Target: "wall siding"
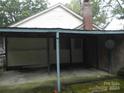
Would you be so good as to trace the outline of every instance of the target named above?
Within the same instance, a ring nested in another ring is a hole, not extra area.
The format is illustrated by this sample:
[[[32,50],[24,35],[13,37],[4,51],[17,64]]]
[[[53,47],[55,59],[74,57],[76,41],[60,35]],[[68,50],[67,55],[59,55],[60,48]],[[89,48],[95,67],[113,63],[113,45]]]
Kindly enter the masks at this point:
[[[34,28],[67,28],[72,29],[77,27],[82,24],[82,20],[81,20],[77,18],[73,15],[62,8],[60,7],[58,7],[54,9],[53,10],[43,14],[39,16],[28,21],[18,25],[15,27],[19,27]]]
[[[110,71],[110,65],[112,66],[111,71],[112,69],[112,73],[117,73],[118,72],[120,68],[124,67],[124,41],[123,37],[119,36],[121,37],[110,37],[112,38],[103,37],[99,38],[98,47],[99,52],[98,50],[98,56],[99,68],[107,71]],[[110,64],[109,60],[108,52],[109,50],[105,47],[105,43],[107,39],[111,39],[115,41],[115,46],[112,50],[112,57],[111,55],[112,64]]]
[[[47,38],[8,38],[8,59],[7,57],[8,61],[8,66],[18,66],[31,65],[35,65],[33,66],[37,65],[43,67],[49,66],[48,65],[47,63],[48,59],[48,54],[47,54],[48,52],[47,47],[48,49],[47,42]],[[50,47],[49,45],[49,58],[50,64],[56,64],[56,49],[54,47],[54,39],[52,38],[50,38],[49,43]],[[78,50],[80,49],[76,50],[74,48],[74,40],[70,40],[72,41],[72,63],[78,63],[82,62],[82,51]],[[68,49],[61,49],[60,54],[61,52],[61,59],[60,57],[61,63],[70,63],[70,50]]]

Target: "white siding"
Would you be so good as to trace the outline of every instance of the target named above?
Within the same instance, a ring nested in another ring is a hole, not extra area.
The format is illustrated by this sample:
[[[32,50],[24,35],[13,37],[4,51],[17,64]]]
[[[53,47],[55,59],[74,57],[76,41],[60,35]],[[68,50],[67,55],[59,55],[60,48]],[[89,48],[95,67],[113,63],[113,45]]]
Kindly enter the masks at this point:
[[[82,23],[82,20],[81,20],[77,18],[73,15],[62,8],[60,7],[58,7],[54,9],[53,10],[43,14],[37,17],[30,20],[28,20],[28,21],[18,25],[16,26],[19,27],[34,28],[68,28],[72,29],[78,26]]]
[[[15,66],[30,65],[36,65],[47,66],[47,49],[46,45],[47,47],[46,40],[48,39],[44,38],[8,38],[8,57],[7,55],[8,59],[7,57],[8,61],[9,59],[8,66]]]

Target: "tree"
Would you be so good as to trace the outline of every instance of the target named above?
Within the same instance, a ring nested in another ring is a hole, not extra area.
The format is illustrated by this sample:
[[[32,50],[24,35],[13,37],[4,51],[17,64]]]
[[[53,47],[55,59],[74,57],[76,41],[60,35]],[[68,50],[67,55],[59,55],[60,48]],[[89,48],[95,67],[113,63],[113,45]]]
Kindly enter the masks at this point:
[[[80,11],[81,7],[80,9],[80,4],[79,0],[70,0],[72,1],[68,4],[66,4],[66,6],[76,13],[80,15]]]
[[[100,26],[106,23],[106,19],[105,21],[106,18],[106,15],[103,9],[102,11],[100,8],[101,2],[100,0],[91,0],[92,9],[93,13],[93,21],[96,25],[100,25]],[[65,5],[76,13],[81,15],[82,17],[81,11],[81,7],[80,2],[82,1],[78,0],[70,0],[72,1],[68,4]]]
[[[102,5],[102,1],[100,0],[92,0],[91,3],[92,7],[93,19],[93,23],[99,26],[104,27],[104,24],[106,24],[107,15],[106,11],[103,7]]]
[[[112,13],[119,17],[120,19],[124,19],[124,0],[115,0],[117,3],[112,11]]]
[[[19,21],[34,14],[47,8],[47,1],[45,0],[0,0],[0,27],[4,27]]]
[[[90,0],[91,6],[92,6],[93,20],[94,24],[95,24],[103,28],[104,28],[111,22],[112,18],[116,15],[124,15],[124,9],[122,9],[122,5],[121,4],[124,4],[124,1],[123,0],[119,0],[121,1],[119,5],[119,3],[118,0]],[[73,0],[68,4],[66,4],[66,6],[78,14],[80,14],[81,7],[79,6],[81,6],[79,2],[81,2],[81,0]]]

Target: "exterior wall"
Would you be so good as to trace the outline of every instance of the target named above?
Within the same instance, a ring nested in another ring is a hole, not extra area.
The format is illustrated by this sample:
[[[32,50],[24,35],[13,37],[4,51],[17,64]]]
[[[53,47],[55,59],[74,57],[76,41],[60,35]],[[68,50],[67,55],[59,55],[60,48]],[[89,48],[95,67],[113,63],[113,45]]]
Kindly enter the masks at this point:
[[[104,37],[100,38],[98,38],[98,56],[99,68],[106,71],[109,71],[109,66],[108,53],[106,46],[105,48],[105,44],[106,38]]]
[[[74,46],[74,39],[71,39],[72,55],[72,63],[79,63],[83,61],[83,54],[82,56],[83,50],[81,49],[75,49]],[[60,61],[61,59],[61,63],[70,63],[70,49],[61,49],[60,54],[61,56]],[[55,60],[56,56],[56,49],[55,51],[54,47],[53,43],[54,45],[53,41],[54,42],[52,38],[50,40],[50,45],[49,43],[50,47],[50,61],[52,64],[56,63],[56,58]]]
[[[0,69],[2,67],[4,62],[5,62],[5,42],[3,37],[0,37],[0,55],[1,53],[0,58]]]
[[[89,54],[85,55],[85,52],[83,55],[84,48],[83,50],[83,44],[85,44],[83,40],[82,44],[81,49],[75,49],[74,46],[74,39],[71,39],[72,55],[72,63],[78,63],[82,62],[85,66],[85,60],[83,62],[83,56],[88,59],[86,62],[90,65],[96,67],[97,65],[97,60],[99,64],[98,63],[99,68],[108,71],[110,71],[110,65],[112,66],[112,72],[115,73],[121,68],[124,67],[124,41],[123,37],[113,37],[109,38],[105,37],[100,37],[98,38],[97,49],[98,53],[96,53],[96,42],[92,39],[94,41],[89,43],[87,49],[89,50]],[[33,65],[37,65],[42,67],[46,67],[47,65],[48,58],[47,53],[48,53],[47,46],[47,39],[45,38],[8,38],[8,47],[7,45],[8,51],[8,66],[16,66]],[[50,38],[49,47],[50,64],[56,64],[56,51],[54,47],[54,39],[52,38]],[[113,39],[115,42],[115,46],[112,50],[112,63],[111,65],[109,61],[108,50],[105,46],[105,43],[107,39]],[[61,63],[70,63],[70,50],[68,49],[61,49]],[[97,55],[97,59],[96,57]]]
[[[84,39],[84,48],[83,46],[84,50],[84,62],[87,67],[93,67],[97,68],[97,63],[98,65],[97,60],[97,42],[96,44],[97,40],[98,39],[92,37]]]
[[[8,44],[7,46],[8,50],[8,54],[7,58],[8,62],[8,66],[19,66],[34,65],[44,67],[48,66],[47,62],[48,60],[48,56],[47,56],[48,51],[47,40],[46,38],[8,38]],[[73,46],[74,46],[74,40],[71,40],[72,44],[72,63],[75,63],[82,62],[82,51],[79,50],[81,49],[75,50]],[[56,64],[56,51],[54,47],[54,43],[53,40],[55,39],[51,38],[50,37],[49,46],[50,44],[49,49],[50,64]],[[70,50],[68,49],[61,49],[61,63],[70,63]]]
[[[67,28],[72,29],[77,27],[82,24],[82,20],[79,19],[74,16],[73,15],[62,8],[60,7],[58,7],[54,9],[53,10],[43,14],[24,23],[18,25],[15,27],[19,27],[34,28]]]
[[[50,39],[50,62],[51,64],[55,64],[56,62],[56,50],[54,46],[54,39],[52,39],[54,38]],[[70,57],[69,50],[67,49],[61,49],[60,53],[61,57],[60,59],[61,63],[69,63],[70,61]]]
[[[118,38],[114,41],[116,41],[115,46],[115,47],[112,52],[113,53],[112,58],[112,70],[113,72],[117,72],[120,68],[124,67],[124,41],[123,37],[119,37],[121,38]]]
[[[74,41],[76,39],[72,39],[71,41],[72,45],[71,43],[72,51],[72,63],[83,63],[83,38],[81,41],[81,48],[75,48],[74,46],[76,45]]]
[[[124,41],[123,37],[119,36],[118,37],[114,37],[108,38],[109,39],[111,39],[115,41],[115,47],[111,50],[112,54],[111,55],[112,65],[109,61],[109,54],[108,56],[109,51],[105,46],[105,41],[106,43],[107,38],[105,37],[103,37],[99,38],[98,49],[99,49],[98,54],[99,60],[98,58],[99,64],[99,68],[104,70],[109,71],[111,70],[112,73],[117,73],[120,68],[124,67]],[[111,69],[110,67],[111,65]]]
[[[8,61],[8,66],[14,66],[29,65],[39,65],[37,64],[44,66],[48,65],[47,64],[47,54],[46,43],[46,39],[44,38],[25,38],[27,39],[23,38],[8,38],[8,59],[7,57]]]

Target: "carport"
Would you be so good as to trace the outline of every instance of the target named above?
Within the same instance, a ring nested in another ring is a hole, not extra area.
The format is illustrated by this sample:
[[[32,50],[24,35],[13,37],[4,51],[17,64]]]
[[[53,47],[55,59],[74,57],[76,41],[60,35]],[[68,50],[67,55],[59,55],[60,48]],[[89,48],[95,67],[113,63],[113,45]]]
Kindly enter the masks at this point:
[[[86,65],[90,65],[94,67],[108,71],[112,71],[114,67],[112,64],[118,64],[115,62],[119,62],[120,60],[120,64],[123,60],[124,59],[119,60],[121,55],[118,55],[119,52],[120,54],[120,49],[123,49],[123,42],[124,32],[122,31],[88,31],[72,29],[61,29],[55,28],[57,29],[49,28],[51,29],[41,28],[43,29],[39,28],[0,28],[0,36],[4,38],[5,50],[6,61],[4,63],[4,68],[7,69],[8,65],[8,46],[7,48],[8,40],[9,37],[24,38],[48,38],[47,40],[49,43],[49,38],[55,38],[56,44],[56,62],[57,80],[57,88],[59,93],[61,90],[60,68],[60,44],[61,46],[60,39],[63,38],[69,38],[67,39],[74,38],[78,38],[83,39],[84,43],[83,42],[84,53],[83,57]],[[50,70],[49,59],[49,52],[48,55],[47,62],[48,66],[48,71]],[[70,64],[72,60],[72,51],[70,47]],[[122,51],[121,54],[123,54]],[[122,47],[117,47],[120,46]],[[115,54],[117,55],[112,55]],[[114,53],[113,51],[114,49]],[[106,65],[105,63],[106,61]],[[104,67],[102,67],[103,65]],[[105,67],[105,69],[103,68]],[[49,51],[49,48],[48,49]],[[103,52],[105,53],[102,53]],[[123,59],[123,56],[122,57]],[[114,62],[116,63],[113,63]],[[102,66],[101,65],[102,63]]]

